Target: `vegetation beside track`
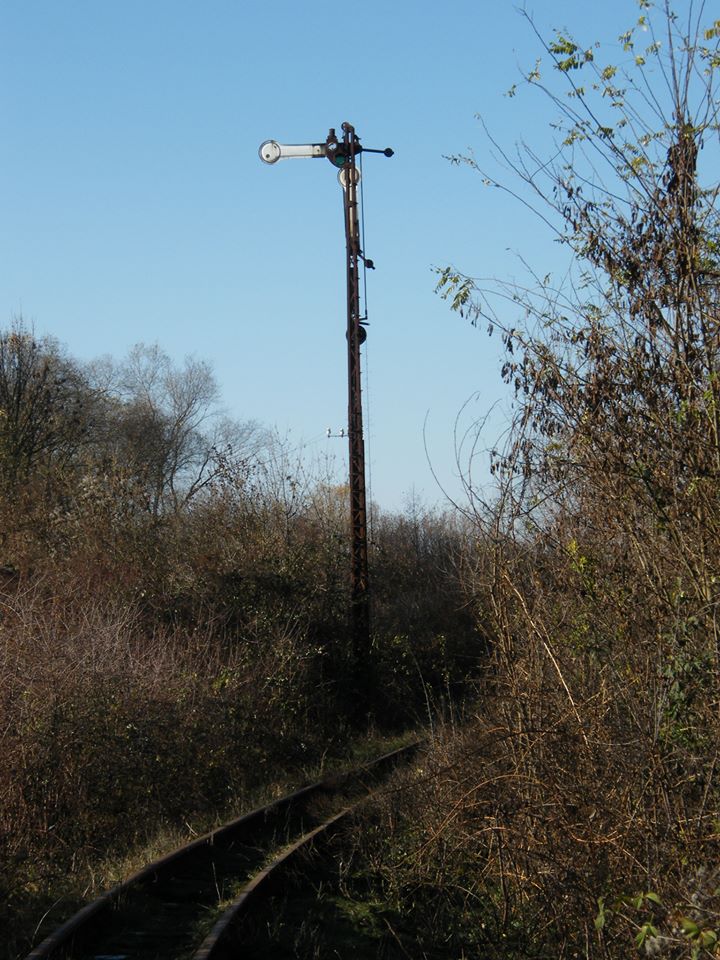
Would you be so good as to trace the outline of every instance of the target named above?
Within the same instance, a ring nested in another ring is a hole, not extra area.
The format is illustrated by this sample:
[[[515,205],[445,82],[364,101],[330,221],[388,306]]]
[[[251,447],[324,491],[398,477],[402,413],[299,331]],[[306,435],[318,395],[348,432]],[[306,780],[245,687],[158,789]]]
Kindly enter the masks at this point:
[[[470,720],[438,733],[423,762],[370,810],[354,834],[355,853],[331,894],[321,889],[314,922],[285,930],[286,956],[324,956],[322,942],[332,943],[329,903],[342,898],[340,937],[354,916],[360,945],[374,940],[376,956],[430,958],[625,960],[633,956],[702,960],[720,957],[720,615],[720,191],[717,160],[720,146],[720,22],[706,4],[637,2],[631,25],[609,49],[562,29],[540,46],[540,59],[509,96],[536,95],[551,106],[552,143],[547,148],[523,145],[507,150],[490,134],[489,148],[505,165],[496,177],[475,154],[455,159],[536,209],[569,257],[557,277],[536,264],[526,283],[493,283],[447,267],[438,284],[459,314],[502,335],[507,352],[502,372],[516,398],[505,447],[490,446],[495,492],[475,486],[475,458],[483,440],[482,424],[471,438],[465,510],[477,538],[463,554],[462,580],[478,619],[491,634],[491,666]]]
[[[414,726],[444,699],[461,697],[474,662],[477,634],[472,617],[464,607],[453,559],[467,532],[455,519],[411,505],[403,515],[376,514],[371,554],[375,583],[375,643],[362,664],[371,694],[359,713],[355,692],[356,662],[347,624],[347,494],[255,425],[222,427],[233,442],[221,443],[206,404],[213,393],[209,370],[194,362],[177,369],[156,348],[139,348],[124,364],[83,366],[19,323],[0,334],[0,404],[13,415],[0,416],[0,898],[1,957],[14,960],[75,905],[118,878],[124,857],[163,834],[196,830],[265,790],[280,789],[351,753],[357,743]]]
[[[692,3],[682,16],[640,0],[640,19],[620,37],[620,61],[560,31],[544,47],[544,59],[525,78],[530,89],[551,98],[554,139],[547,163],[532,149],[504,158],[518,180],[510,187],[482,171],[484,180],[538,204],[570,261],[558,281],[540,271],[525,286],[488,284],[448,267],[438,285],[459,312],[501,334],[508,352],[502,373],[516,396],[506,448],[492,446],[493,495],[473,485],[480,431],[472,445],[466,504],[454,517],[410,510],[400,517],[379,517],[374,529],[375,642],[362,667],[371,674],[363,726],[400,728],[462,697],[485,668],[472,720],[437,731],[424,763],[375,804],[349,842],[354,853],[305,941],[290,936],[290,955],[313,955],[329,903],[343,914],[339,939],[354,929],[362,947],[395,956],[622,960],[637,953],[685,960],[720,955],[720,786],[717,773],[720,736],[720,218],[717,176],[720,21],[703,22],[708,6]],[[0,336],[0,505],[3,563],[0,704],[0,915],[10,959],[27,947],[39,914],[84,876],[113,849],[124,851],[165,824],[191,822],[343,750],[358,733],[354,681],[358,667],[347,629],[345,492],[291,467],[285,450],[249,428],[207,440],[199,367],[173,370],[157,351],[138,351],[119,372],[81,367],[19,325]],[[476,157],[456,158],[477,170]]]
[[[548,274],[536,260],[525,284],[484,281],[451,268],[440,273],[440,286],[460,313],[500,334],[508,351],[502,371],[516,398],[506,446],[491,455],[497,486],[492,496],[468,482],[468,504],[479,546],[466,555],[465,582],[480,620],[492,631],[492,672],[470,722],[437,737],[420,771],[376,808],[357,833],[357,870],[396,933],[403,956],[617,960],[640,955],[687,960],[720,957],[720,781],[717,774],[720,733],[720,199],[717,158],[720,145],[720,21],[707,4],[640,2],[628,11],[634,22],[608,48],[562,29],[540,46],[540,60],[509,95],[534,97],[550,106],[551,145],[506,149],[494,139],[482,158],[501,155],[505,169],[495,177],[478,153],[458,160],[481,172],[486,185],[500,187],[536,208],[567,256],[567,273]]]

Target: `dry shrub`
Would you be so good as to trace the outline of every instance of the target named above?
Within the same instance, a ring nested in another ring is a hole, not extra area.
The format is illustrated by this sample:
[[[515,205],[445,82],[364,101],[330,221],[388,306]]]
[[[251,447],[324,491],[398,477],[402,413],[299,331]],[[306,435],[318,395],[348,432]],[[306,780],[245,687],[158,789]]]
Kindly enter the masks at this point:
[[[511,151],[492,141],[514,180],[509,185],[483,169],[483,177],[538,210],[571,255],[566,276],[532,274],[526,285],[486,283],[446,268],[438,285],[456,309],[502,334],[506,352],[502,375],[515,394],[508,440],[491,451],[495,496],[471,482],[476,447],[468,451],[468,511],[480,544],[465,555],[466,595],[493,636],[495,674],[473,726],[429,751],[428,768],[410,787],[407,803],[383,816],[398,818],[394,838],[377,862],[385,883],[421,931],[422,950],[448,945],[448,955],[627,958],[637,949],[666,958],[718,956],[720,929],[720,793],[716,775],[720,710],[720,599],[717,558],[720,553],[720,286],[717,164],[720,25],[701,3],[677,17],[670,5],[641,2],[642,16],[621,38],[626,53],[647,29],[657,42],[626,62],[613,63],[601,46],[559,31],[543,45],[545,61],[524,79],[550,101],[555,144],[546,158],[524,143]],[[457,158],[479,170],[476,157]]]
[[[628,957],[638,944],[654,955],[670,957],[712,956],[720,911],[720,872],[717,866],[717,749],[667,755],[645,731],[650,704],[639,680],[628,679],[624,698],[603,669],[584,676],[557,653],[555,665],[528,652],[517,659],[512,677],[502,677],[472,724],[436,740],[408,780],[373,812],[375,828],[364,852],[367,868],[380,880],[386,899],[402,918],[398,931],[410,956],[556,957]],[[717,743],[717,723],[704,730]],[[642,721],[642,726],[628,726],[629,714]]]
[[[240,802],[249,791],[316,760],[339,733],[325,726],[332,714],[324,695],[319,657],[300,634],[281,622],[263,621],[261,633],[251,634],[241,643],[206,634],[182,635],[158,629],[148,636],[138,614],[110,604],[79,607],[48,595],[39,587],[2,598],[3,619],[0,634],[0,907],[0,921],[11,930],[26,911],[38,920],[47,891],[65,889],[69,872],[81,877],[93,860],[151,837],[162,823],[181,823]]]
[[[398,916],[411,918],[399,923],[398,934],[412,956],[571,957],[624,958],[638,949],[653,955],[677,958],[715,956],[720,927],[720,872],[717,867],[720,797],[717,775],[719,719],[715,636],[705,627],[715,608],[699,597],[686,561],[696,543],[689,532],[673,545],[665,528],[623,499],[627,513],[616,511],[613,500],[602,500],[603,479],[585,485],[584,511],[569,496],[530,529],[496,507],[476,519],[487,535],[485,548],[467,556],[466,579],[478,616],[494,626],[493,675],[483,691],[475,720],[461,732],[449,731],[433,744],[426,761],[403,792],[379,814],[380,834],[366,854]]]

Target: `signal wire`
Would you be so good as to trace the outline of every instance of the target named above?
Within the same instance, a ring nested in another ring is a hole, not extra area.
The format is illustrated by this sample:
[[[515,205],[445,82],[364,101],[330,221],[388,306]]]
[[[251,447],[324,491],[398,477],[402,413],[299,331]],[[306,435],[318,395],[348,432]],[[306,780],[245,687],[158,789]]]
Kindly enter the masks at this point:
[[[369,538],[372,543],[374,528],[374,509],[372,495],[372,471],[371,438],[370,398],[369,389],[369,336],[365,342],[365,401],[367,414],[366,419],[367,454],[366,458],[368,479],[367,486],[367,510],[368,516]],[[363,303],[366,321],[368,317],[367,284],[367,269],[365,257],[365,228],[364,205],[364,184],[362,151],[359,155],[360,189],[360,216],[361,242],[363,270]]]

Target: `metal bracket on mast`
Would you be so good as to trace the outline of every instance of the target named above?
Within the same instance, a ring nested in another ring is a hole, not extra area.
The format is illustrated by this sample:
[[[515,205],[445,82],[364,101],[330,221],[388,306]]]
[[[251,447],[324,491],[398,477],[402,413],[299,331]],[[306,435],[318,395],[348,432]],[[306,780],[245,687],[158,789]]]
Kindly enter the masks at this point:
[[[273,164],[282,159],[303,158],[328,158],[336,167],[342,167],[347,160],[347,153],[343,150],[344,142],[338,141],[334,128],[331,128],[325,143],[301,144],[282,144],[274,140],[267,140],[261,144],[258,152],[261,160],[268,164]],[[391,158],[395,154],[391,148],[377,149],[363,147],[356,137],[355,155],[362,152],[379,153]]]
[[[359,664],[370,648],[370,621],[364,440],[363,434],[360,347],[366,338],[366,317],[361,316],[359,260],[363,260],[366,267],[374,268],[373,261],[365,259],[360,247],[357,187],[361,178],[355,159],[362,152],[380,153],[388,157],[393,156],[393,149],[369,149],[362,146],[351,123],[342,123],[343,137],[339,140],[333,127],[324,143],[288,145],[269,140],[260,145],[259,154],[264,163],[273,164],[281,159],[326,157],[339,171],[338,178],[343,189],[346,244],[348,378],[348,422],[350,507],[352,538],[351,564],[352,620],[356,656]]]

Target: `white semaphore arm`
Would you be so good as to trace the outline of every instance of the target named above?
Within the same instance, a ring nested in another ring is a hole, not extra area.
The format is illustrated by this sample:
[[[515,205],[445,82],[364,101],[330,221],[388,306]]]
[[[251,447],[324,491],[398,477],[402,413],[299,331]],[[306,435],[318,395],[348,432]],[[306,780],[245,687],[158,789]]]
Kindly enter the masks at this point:
[[[274,163],[281,159],[290,158],[321,158],[326,156],[326,144],[302,144],[298,145],[292,144],[281,144],[273,140],[269,140],[262,143],[259,149],[259,155],[262,161],[269,164]]]

